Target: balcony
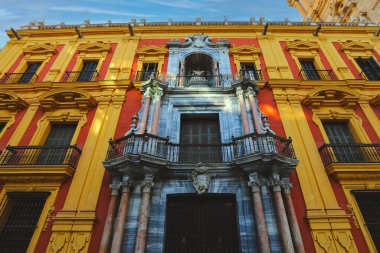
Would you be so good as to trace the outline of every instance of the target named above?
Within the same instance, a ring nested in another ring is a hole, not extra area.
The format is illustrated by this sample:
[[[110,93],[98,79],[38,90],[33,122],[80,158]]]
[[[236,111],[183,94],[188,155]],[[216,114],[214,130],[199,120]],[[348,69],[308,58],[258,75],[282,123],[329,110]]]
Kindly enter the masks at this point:
[[[263,75],[261,70],[240,70],[239,75],[240,73],[240,77],[246,78],[251,80],[255,80],[259,81],[260,80],[264,80]]]
[[[137,165],[145,164],[151,167],[156,167],[163,168],[167,166],[180,165],[188,165],[192,166],[200,162],[208,164],[223,164],[227,166],[235,165],[252,170],[252,168],[259,170],[271,170],[273,163],[281,164],[282,162],[284,166],[296,167],[297,162],[291,142],[291,139],[287,139],[279,137],[268,132],[264,134],[254,133],[235,138],[229,143],[219,144],[179,144],[171,143],[168,139],[147,133],[141,134],[132,133],[124,137],[110,141],[106,159],[104,163],[105,167],[117,171],[125,167],[125,163],[134,166],[128,166],[131,168]],[[256,164],[258,166],[251,166]],[[281,167],[280,164],[277,168]]]
[[[75,145],[73,146],[7,146],[0,156],[0,179],[5,178],[8,180],[19,180],[20,178],[29,178],[30,180],[34,180],[43,178],[54,181],[54,180],[63,181],[74,174],[76,168],[82,151]]]
[[[21,84],[32,83],[36,81],[38,77],[35,73],[29,73],[25,72],[23,73],[5,73],[1,79],[0,80],[0,84]]]
[[[98,72],[96,70],[94,71],[66,71],[66,72],[62,79],[62,82],[90,82],[97,81],[98,76],[99,76]]]
[[[233,79],[232,75],[198,75],[200,76],[192,75],[181,75],[183,76],[179,76],[172,78],[167,78],[166,80],[169,84],[174,83],[176,87],[224,87],[224,84],[228,83],[232,83],[234,79]]]
[[[319,148],[319,152],[321,156],[324,166],[328,166],[329,164],[336,163],[380,163],[380,144],[324,144]]]
[[[313,69],[309,70],[305,69],[301,69],[301,70],[299,73],[300,78],[303,80],[337,80],[337,78],[331,69],[329,70],[317,70]]]
[[[156,71],[137,71],[135,79],[135,81],[139,82],[141,81],[145,81],[149,80],[150,77],[153,76],[157,79],[159,75],[160,74]]]

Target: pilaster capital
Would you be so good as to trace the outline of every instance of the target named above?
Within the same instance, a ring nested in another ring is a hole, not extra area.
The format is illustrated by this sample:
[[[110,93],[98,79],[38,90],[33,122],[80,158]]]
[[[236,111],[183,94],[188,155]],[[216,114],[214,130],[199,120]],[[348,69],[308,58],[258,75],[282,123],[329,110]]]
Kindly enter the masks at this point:
[[[281,180],[279,175],[277,174],[273,174],[272,178],[269,181],[269,186],[272,187],[273,191],[276,192],[280,192],[281,190],[281,186],[282,188],[283,182]]]
[[[249,180],[248,184],[251,188],[251,191],[254,192],[260,192],[262,184],[263,185],[264,185],[264,181],[260,179],[257,173],[251,173],[249,176]]]
[[[153,183],[154,176],[149,174],[147,175],[146,175],[144,179],[141,183],[141,188],[142,186],[143,193],[150,193],[151,191],[151,189],[154,185],[154,181]]]
[[[284,194],[288,195],[292,192],[290,191],[293,186],[292,183],[291,183],[289,178],[283,178],[282,181],[282,186],[281,184]]]
[[[130,190],[131,185],[132,187],[132,183],[129,177],[130,176],[124,176],[121,183],[120,184],[121,189],[122,187],[122,192],[125,193],[129,192]]]

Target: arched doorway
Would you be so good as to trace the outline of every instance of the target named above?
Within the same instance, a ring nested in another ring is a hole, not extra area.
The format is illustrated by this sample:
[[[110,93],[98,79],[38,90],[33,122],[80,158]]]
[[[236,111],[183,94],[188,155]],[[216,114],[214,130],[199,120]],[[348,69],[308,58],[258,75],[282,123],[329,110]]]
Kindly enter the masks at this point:
[[[206,194],[202,195],[190,194],[172,194],[167,196],[165,235],[165,253],[189,252],[196,253],[239,253],[240,249],[239,232],[237,222],[237,217],[236,198],[234,194]]]
[[[192,86],[193,87],[207,87],[218,86],[219,78],[218,64],[214,61],[212,57],[206,54],[200,53],[196,53],[189,55],[185,58],[183,66],[180,66],[180,75],[182,79],[182,86],[188,87]]]

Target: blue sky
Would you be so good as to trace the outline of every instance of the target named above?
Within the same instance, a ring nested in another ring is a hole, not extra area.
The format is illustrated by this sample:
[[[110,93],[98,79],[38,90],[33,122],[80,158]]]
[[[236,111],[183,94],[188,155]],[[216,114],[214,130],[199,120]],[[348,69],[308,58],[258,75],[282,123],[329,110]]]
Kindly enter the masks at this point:
[[[297,21],[302,20],[296,9],[289,7],[286,0],[242,0],[238,1],[230,0],[122,0],[12,0],[0,0],[0,48],[3,47],[8,39],[4,31],[12,27],[16,29],[33,21],[43,20],[47,24],[57,24],[61,22],[68,24],[81,24],[85,19],[89,19],[91,23],[104,23],[110,20],[113,22],[128,22],[133,18],[139,19],[144,18],[148,21],[167,21],[170,17],[174,21],[191,21],[200,16],[205,21],[221,21],[226,17],[230,20],[248,20],[251,16],[257,19],[264,16],[266,20],[277,21],[286,18],[290,20]]]

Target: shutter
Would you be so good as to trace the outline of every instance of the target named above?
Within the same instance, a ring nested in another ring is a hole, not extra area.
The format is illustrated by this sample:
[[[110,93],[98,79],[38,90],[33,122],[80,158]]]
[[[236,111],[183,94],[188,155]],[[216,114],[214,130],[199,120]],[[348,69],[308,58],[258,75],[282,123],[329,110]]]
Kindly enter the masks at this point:
[[[374,79],[372,80],[380,80],[380,67],[376,60],[372,57],[371,56],[368,60],[368,64],[372,71],[372,72]]]
[[[18,82],[19,83],[29,83],[32,79],[38,70],[39,66],[40,68],[41,63],[40,62],[38,63],[29,63],[28,66],[27,70],[24,72]]]
[[[362,215],[365,221],[365,225],[368,229],[375,245],[378,252],[380,252],[380,195],[380,191],[373,190],[375,191],[352,191],[353,194],[360,209]]]
[[[97,68],[98,62],[99,61],[87,61],[86,63],[85,61],[82,69],[77,79],[77,81],[92,81],[93,78]]]
[[[355,59],[358,64],[366,76],[368,80],[380,80],[380,68],[378,64],[374,58],[373,57],[367,58],[369,59],[364,59],[360,57]]]
[[[0,253],[24,253],[26,252],[44,206],[47,198],[50,194],[50,192],[7,192],[7,202],[0,220]]]

